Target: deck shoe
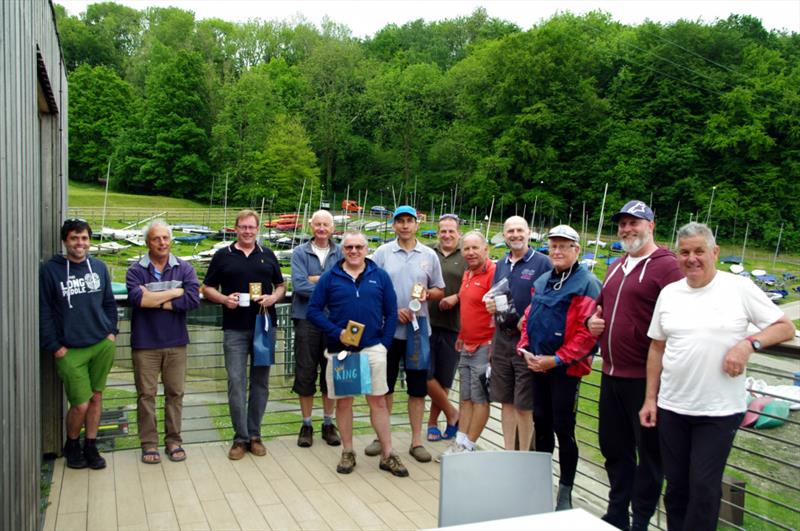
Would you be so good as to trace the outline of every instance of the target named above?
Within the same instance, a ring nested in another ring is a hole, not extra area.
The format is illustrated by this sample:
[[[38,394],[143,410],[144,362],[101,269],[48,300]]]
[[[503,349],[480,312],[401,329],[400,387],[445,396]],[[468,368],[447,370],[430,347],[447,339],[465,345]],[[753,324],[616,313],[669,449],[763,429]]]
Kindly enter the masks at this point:
[[[78,469],[86,468],[88,465],[87,461],[83,453],[78,439],[67,439],[67,440],[63,448],[63,454],[66,460],[66,463],[69,468]]]
[[[408,477],[409,473],[406,467],[401,463],[400,457],[393,453],[388,456],[381,459],[379,467],[382,470],[388,471],[398,477]]]
[[[572,487],[571,485],[566,485],[559,483],[557,494],[556,511],[559,511],[572,509],[571,495]]]
[[[249,444],[249,451],[253,454],[257,456],[262,456],[266,455],[267,451],[260,438],[251,438]]]
[[[90,442],[86,440],[82,451],[89,468],[96,470],[102,469],[106,467],[106,461],[100,454],[94,441]]]
[[[342,443],[337,429],[335,425],[331,423],[332,424],[323,424],[321,429],[322,433],[322,437],[328,445],[333,446],[338,446]]]
[[[245,455],[247,449],[246,447],[246,443],[241,441],[235,441],[229,451],[228,456],[230,460],[241,460]]]
[[[416,446],[410,447],[409,452],[411,456],[415,458],[418,462],[425,463],[430,462],[432,458],[431,454],[428,451],[423,445]]]
[[[381,454],[381,445],[379,440],[375,439],[366,447],[364,451],[366,456],[377,456]]]
[[[297,441],[297,445],[304,448],[311,447],[313,443],[313,427],[310,425],[303,424],[300,429]]]
[[[356,465],[356,458],[355,453],[351,450],[343,451],[339,462],[337,466],[336,471],[341,474],[347,474],[351,473]]]

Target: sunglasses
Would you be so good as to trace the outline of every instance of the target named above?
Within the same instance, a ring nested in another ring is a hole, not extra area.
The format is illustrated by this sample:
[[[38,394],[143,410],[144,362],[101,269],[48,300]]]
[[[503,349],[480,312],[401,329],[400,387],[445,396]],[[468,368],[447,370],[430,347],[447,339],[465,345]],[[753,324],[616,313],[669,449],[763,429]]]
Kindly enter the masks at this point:
[[[88,222],[84,219],[80,218],[69,218],[64,220],[64,223],[77,223],[79,222],[86,223]]]
[[[444,213],[446,214],[442,214],[439,218],[439,222],[440,221],[448,219],[454,220],[458,222],[460,221],[460,219],[456,214],[448,213]]]

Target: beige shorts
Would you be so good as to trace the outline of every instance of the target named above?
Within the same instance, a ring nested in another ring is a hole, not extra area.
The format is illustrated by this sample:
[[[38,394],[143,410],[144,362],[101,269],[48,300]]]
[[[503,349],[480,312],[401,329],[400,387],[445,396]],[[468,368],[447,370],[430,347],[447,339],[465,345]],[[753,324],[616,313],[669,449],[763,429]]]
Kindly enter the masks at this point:
[[[368,355],[371,377],[372,391],[371,396],[384,396],[388,391],[387,376],[386,372],[387,364],[387,350],[383,344],[379,343],[375,345],[364,349],[360,353]],[[326,377],[329,399],[335,399],[339,398],[334,394],[333,373],[332,375],[333,363],[328,362],[326,369]],[[325,350],[325,356],[329,359],[338,354],[338,352],[332,354]]]

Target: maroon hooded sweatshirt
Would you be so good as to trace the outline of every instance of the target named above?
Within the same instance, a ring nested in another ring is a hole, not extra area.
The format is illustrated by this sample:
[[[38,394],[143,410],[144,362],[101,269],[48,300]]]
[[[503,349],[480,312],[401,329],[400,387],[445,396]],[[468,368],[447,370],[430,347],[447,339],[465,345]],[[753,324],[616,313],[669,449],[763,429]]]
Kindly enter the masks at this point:
[[[656,301],[663,287],[684,277],[678,268],[677,261],[673,253],[666,249],[659,247],[647,258],[639,262],[627,276],[623,273],[622,264],[629,258],[627,254],[614,261],[609,268],[597,304],[602,305],[602,316],[606,324],[604,332],[600,337],[600,348],[603,361],[602,372],[607,375],[626,378],[646,378],[646,364],[650,340],[647,334]]]

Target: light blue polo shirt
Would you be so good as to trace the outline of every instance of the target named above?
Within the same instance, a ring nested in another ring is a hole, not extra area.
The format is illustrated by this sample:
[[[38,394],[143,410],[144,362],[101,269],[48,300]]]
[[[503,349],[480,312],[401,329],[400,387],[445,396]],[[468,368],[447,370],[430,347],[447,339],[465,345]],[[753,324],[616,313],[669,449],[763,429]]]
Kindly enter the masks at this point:
[[[375,252],[372,258],[375,263],[389,274],[396,293],[398,309],[407,308],[411,299],[411,294],[414,284],[419,283],[428,288],[445,288],[440,262],[435,251],[417,240],[416,245],[411,251],[406,251],[394,240],[379,247]],[[407,329],[405,325],[398,324],[394,337],[396,339],[405,340]],[[419,317],[428,317],[428,305],[423,303],[418,313]],[[428,321],[428,335],[432,332]]]

